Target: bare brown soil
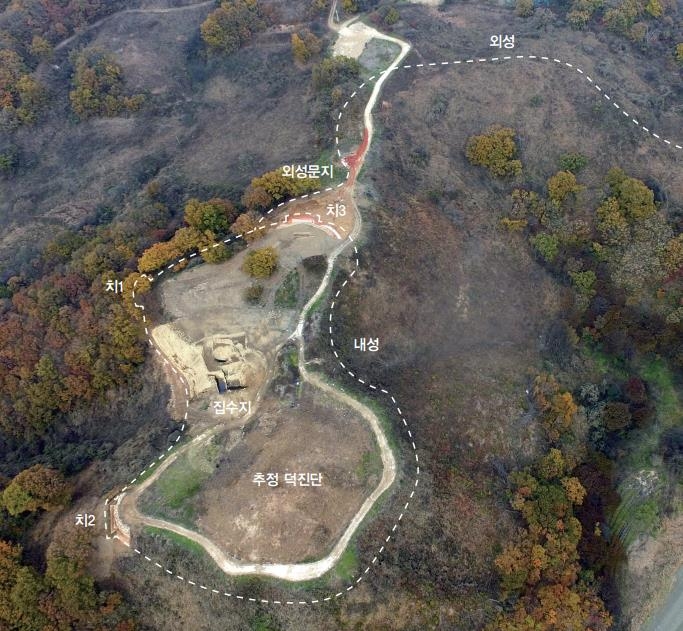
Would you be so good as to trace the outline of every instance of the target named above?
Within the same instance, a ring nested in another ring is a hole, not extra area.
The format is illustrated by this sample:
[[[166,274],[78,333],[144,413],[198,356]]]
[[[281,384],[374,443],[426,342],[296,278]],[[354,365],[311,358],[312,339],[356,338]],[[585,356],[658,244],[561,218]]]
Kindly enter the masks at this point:
[[[296,407],[283,409],[280,401],[273,398],[263,401],[254,426],[220,466],[199,495],[199,502],[206,510],[197,519],[199,531],[207,535],[228,553],[242,560],[288,563],[319,558],[334,544],[369,493],[379,482],[379,474],[363,475],[364,454],[372,455],[375,449],[374,440],[364,420],[348,409],[332,401],[310,386],[306,386]],[[284,483],[284,473],[322,473],[322,487],[294,487]],[[254,473],[279,473],[279,487],[258,486],[252,482]]]
[[[163,325],[154,330],[154,336],[163,351],[189,378],[192,399],[201,394],[201,400],[195,401],[194,408],[200,411],[207,408],[215,398],[215,393],[205,390],[211,386],[207,373],[206,348],[213,336],[243,334],[246,340],[248,373],[247,387],[240,392],[241,400],[256,400],[260,389],[266,378],[267,368],[280,346],[292,332],[297,318],[297,310],[274,307],[275,293],[290,271],[298,266],[301,260],[310,256],[325,255],[334,247],[338,240],[319,229],[304,223],[284,226],[273,230],[257,242],[254,247],[275,246],[279,255],[278,271],[269,278],[257,280],[264,288],[262,299],[259,304],[249,304],[245,298],[245,290],[256,281],[241,270],[247,251],[242,251],[228,261],[217,266],[203,265],[185,270],[162,286],[162,299],[170,324]]]
[[[671,582],[676,572],[683,562],[681,555],[683,548],[683,515],[665,519],[656,537],[648,537],[633,545],[628,554],[628,565],[623,574],[625,599],[623,619],[630,621],[629,629],[635,631],[642,628],[645,622],[652,613],[664,600],[671,586]]]

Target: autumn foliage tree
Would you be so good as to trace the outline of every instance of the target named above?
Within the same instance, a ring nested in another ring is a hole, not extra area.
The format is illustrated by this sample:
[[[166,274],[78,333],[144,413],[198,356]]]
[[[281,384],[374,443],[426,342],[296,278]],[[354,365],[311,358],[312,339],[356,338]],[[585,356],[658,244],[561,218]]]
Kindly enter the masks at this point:
[[[48,511],[63,507],[69,502],[71,494],[70,488],[63,476],[59,471],[38,464],[19,473],[12,480],[2,493],[2,503],[10,515],[17,515],[24,512],[32,512],[40,509]]]
[[[583,528],[574,511],[583,505],[587,492],[574,470],[576,457],[567,455],[559,447],[552,447],[534,464],[511,474],[511,507],[520,513],[524,523],[514,540],[507,544],[495,560],[503,598],[508,599],[507,606],[486,626],[486,631],[586,631],[606,631],[612,627],[612,619],[598,593],[597,586],[591,574],[582,573],[579,545],[582,540]],[[558,381],[551,374],[543,373],[536,378],[533,385],[533,396],[540,413],[540,420],[550,440],[556,443],[567,431],[578,409],[570,393],[562,390]]]
[[[48,93],[38,80],[36,70],[39,63],[51,60],[54,46],[58,41],[63,40],[92,21],[113,10],[121,4],[120,0],[103,1],[98,0],[0,0],[0,85],[0,128],[10,129],[25,123],[31,123],[48,102]],[[6,100],[9,95],[10,103]],[[4,82],[9,78],[9,83]]]
[[[20,124],[34,122],[37,115],[46,100],[46,92],[42,85],[32,76],[24,62],[18,53],[9,49],[0,49],[0,111],[4,120],[4,127],[12,127]]]
[[[534,12],[534,4],[533,0],[516,0],[516,4],[515,6],[517,15],[521,17],[530,17]]]
[[[255,188],[262,188],[275,201],[280,201],[289,197],[297,196],[315,190],[319,185],[319,178],[303,178],[289,177],[284,175],[282,169],[277,169],[266,173],[251,180],[251,186]]]
[[[271,276],[277,268],[278,258],[278,252],[271,246],[263,248],[249,251],[246,256],[245,260],[243,264],[243,269],[246,273],[255,278],[266,278]]]
[[[233,53],[249,41],[254,34],[266,28],[266,22],[257,0],[223,0],[218,8],[209,14],[200,27],[202,38],[211,51],[227,54]]]
[[[657,208],[654,198],[654,191],[639,179],[627,176],[622,169],[614,168],[607,175],[607,179],[610,189],[610,195],[603,202],[597,210],[597,228],[605,242],[609,245],[623,246],[627,244],[633,228],[643,221],[655,215]]]
[[[346,13],[356,13],[359,9],[357,0],[342,0],[341,6]]]
[[[563,434],[569,432],[578,409],[571,393],[560,389],[559,383],[553,376],[545,373],[536,377],[533,387],[533,394],[535,402],[541,413],[541,424],[545,431],[549,441],[555,443],[559,441]]]
[[[245,191],[242,198],[243,204],[251,211],[265,210],[271,207],[277,202],[287,198],[298,196],[317,189],[319,185],[319,178],[300,178],[284,176],[282,169],[277,169],[252,179],[250,184]]]
[[[575,195],[582,190],[582,186],[578,184],[575,175],[569,171],[559,171],[548,179],[547,185],[548,189],[548,194],[551,200],[560,204],[571,195]]]
[[[29,49],[31,54],[32,55],[42,60],[46,61],[51,59],[54,51],[52,46],[48,40],[39,35],[34,35]]]
[[[51,271],[37,281],[16,289],[0,320],[0,349],[3,359],[0,369],[0,427],[6,436],[29,438],[45,434],[61,416],[103,395],[109,389],[125,382],[144,358],[141,334],[123,302],[103,293],[103,275],[111,262],[84,254],[72,268]]]
[[[637,178],[629,177],[621,168],[613,168],[608,173],[607,180],[611,190],[612,198],[616,200],[623,216],[629,220],[641,220],[651,216],[656,212],[656,206],[654,200],[654,192],[643,182]]]
[[[500,177],[512,176],[520,174],[522,170],[521,161],[517,159],[517,147],[514,139],[515,133],[513,129],[495,125],[489,128],[486,133],[471,137],[467,143],[466,154],[472,164],[488,168],[491,173]]]
[[[230,201],[219,198],[213,198],[205,202],[193,198],[186,203],[184,211],[184,219],[187,225],[202,232],[207,231],[217,234],[223,234],[227,231],[236,218],[238,213],[234,206]]]
[[[141,273],[148,273],[153,272],[167,265],[176,259],[181,257],[183,253],[176,245],[173,241],[167,241],[154,244],[144,251],[140,257],[138,263],[138,268]],[[194,246],[191,250],[195,249]]]
[[[106,116],[115,116],[125,111],[137,111],[144,101],[144,96],[140,94],[131,96],[124,95],[122,70],[112,57],[97,49],[85,49],[74,57],[74,73],[72,79],[73,88],[69,95],[73,111],[79,118],[84,119],[97,115]]]
[[[232,253],[218,236],[227,233],[237,216],[237,211],[230,201],[218,198],[214,198],[204,202],[192,198],[185,205],[184,219],[188,225],[177,229],[171,239],[153,244],[140,255],[138,262],[138,271],[142,274],[149,274],[172,264],[174,271],[179,272],[188,265],[188,254],[198,254],[207,263],[217,263],[227,260]]]
[[[248,244],[263,237],[267,231],[264,222],[259,222],[259,216],[255,213],[250,211],[240,215],[231,227],[231,232],[236,235],[240,235]],[[262,227],[265,229],[258,229]]]
[[[175,262],[184,255],[198,250],[205,246],[207,241],[207,236],[195,228],[191,227],[184,227],[178,229],[169,241],[161,242],[154,244],[142,253],[138,261],[138,270],[142,273],[148,273],[153,272],[171,263]],[[181,265],[179,269],[183,269]]]
[[[553,631],[560,629],[571,631],[605,631],[611,627],[612,621],[593,585],[581,579],[578,548],[582,532],[581,524],[574,514],[574,507],[583,504],[586,492],[579,479],[571,475],[571,467],[559,449],[552,448],[534,466],[512,474],[512,507],[522,515],[525,525],[514,541],[506,545],[494,562],[500,576],[502,594],[506,598],[513,596],[510,606],[488,625],[487,631]],[[544,390],[544,398],[555,388],[547,378],[539,387]]]
[[[244,206],[250,211],[265,211],[273,204],[273,197],[261,186],[257,186],[249,185],[244,192],[241,200]]]
[[[608,172],[609,194],[598,207],[596,213],[596,226],[599,237],[593,245],[593,250],[601,263],[605,263],[610,283],[624,291],[629,304],[654,300],[658,284],[666,280],[673,281],[671,274],[676,268],[676,254],[675,227],[663,212],[659,211],[653,190],[640,180],[629,176],[621,169],[615,168]],[[668,309],[676,309],[672,302]]]
[[[311,58],[319,53],[322,49],[322,41],[314,35],[310,30],[305,29],[297,33],[292,33],[291,39],[292,53],[295,60],[301,64],[308,62]]]
[[[571,4],[570,9],[567,14],[567,19],[572,28],[581,29],[585,27],[593,16],[596,10],[602,7],[604,3],[604,0],[574,0]]]
[[[623,246],[627,244],[630,236],[630,230],[629,223],[621,208],[618,200],[614,197],[610,197],[602,202],[596,211],[597,219],[597,229],[604,243],[608,245],[619,246]]]
[[[666,274],[669,275],[679,272],[683,266],[683,234],[679,234],[668,241],[665,246],[661,254],[662,263]]]

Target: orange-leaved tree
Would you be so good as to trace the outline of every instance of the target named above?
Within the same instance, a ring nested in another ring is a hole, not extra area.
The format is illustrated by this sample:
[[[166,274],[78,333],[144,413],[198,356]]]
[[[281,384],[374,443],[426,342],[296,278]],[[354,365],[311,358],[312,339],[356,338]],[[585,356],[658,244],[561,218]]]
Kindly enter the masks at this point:
[[[32,512],[40,509],[49,511],[58,509],[68,504],[71,496],[71,490],[62,473],[57,470],[38,464],[17,474],[3,491],[2,496],[2,502],[7,511],[12,515],[17,515],[24,512]]]
[[[492,174],[501,177],[512,176],[520,174],[522,170],[522,163],[517,157],[517,147],[515,141],[515,133],[513,129],[494,124],[484,134],[472,136],[468,141],[466,149],[466,156],[472,164],[487,167]]]
[[[248,244],[263,237],[267,231],[266,226],[266,222],[260,222],[257,213],[249,211],[240,215],[231,227],[231,232],[236,235],[240,235]]]

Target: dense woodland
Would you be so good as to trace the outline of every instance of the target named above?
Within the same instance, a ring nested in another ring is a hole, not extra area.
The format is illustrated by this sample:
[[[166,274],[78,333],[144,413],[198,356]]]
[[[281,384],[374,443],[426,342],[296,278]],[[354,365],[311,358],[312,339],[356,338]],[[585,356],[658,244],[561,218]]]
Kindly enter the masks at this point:
[[[564,391],[552,375],[539,375],[534,382],[533,397],[549,451],[533,466],[511,474],[511,505],[525,520],[518,541],[506,547],[496,560],[503,598],[510,598],[510,608],[492,623],[490,629],[554,629],[560,620],[569,629],[608,629],[613,622],[599,598],[600,582],[611,580],[611,571],[622,553],[622,546],[632,541],[632,533],[616,529],[609,534],[604,524],[619,525],[612,515],[620,501],[617,492],[606,483],[616,470],[620,446],[634,434],[653,425],[655,412],[647,385],[642,378],[644,360],[649,357],[666,358],[667,366],[682,375],[683,236],[680,225],[661,211],[652,188],[615,167],[605,175],[606,195],[589,221],[574,210],[582,189],[580,173],[589,163],[581,153],[562,155],[558,171],[549,177],[543,193],[516,187],[510,195],[510,211],[501,221],[502,230],[523,235],[538,258],[563,283],[573,287],[573,304],[568,307],[554,360],[559,368],[575,348],[601,353],[621,365],[624,380],[602,391],[585,389],[577,394],[586,416],[580,421],[573,393]],[[471,163],[488,168],[493,177],[509,178],[523,174],[512,129],[498,126],[470,139],[466,154]],[[659,451],[665,460],[667,484],[671,490],[680,482],[680,447],[683,428],[678,424],[659,431]],[[674,507],[665,504],[658,509],[665,513]]]
[[[19,125],[34,122],[42,109],[49,103],[49,94],[34,73],[40,64],[51,59],[55,45],[69,37],[76,31],[97,19],[122,7],[125,3],[118,0],[103,2],[99,0],[46,1],[36,0],[10,0],[0,3],[3,12],[0,16],[0,55],[3,61],[0,72],[0,129],[12,129]]]

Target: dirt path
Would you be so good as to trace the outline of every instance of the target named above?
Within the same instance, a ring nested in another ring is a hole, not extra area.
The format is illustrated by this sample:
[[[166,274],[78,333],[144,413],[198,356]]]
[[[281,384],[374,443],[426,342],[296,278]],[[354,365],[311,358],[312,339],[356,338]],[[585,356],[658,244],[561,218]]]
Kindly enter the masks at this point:
[[[227,575],[258,574],[293,581],[309,580],[320,577],[335,566],[354,534],[377,500],[391,487],[396,477],[396,460],[378,419],[374,412],[365,405],[306,369],[303,328],[310,309],[327,290],[331,281],[336,260],[354,241],[362,227],[362,217],[354,201],[354,225],[349,237],[328,256],[327,270],[318,289],[303,308],[295,330],[290,338],[299,344],[301,378],[358,412],[368,423],[372,430],[380,450],[383,467],[382,477],[376,488],[366,499],[330,553],[322,559],[313,562],[290,564],[262,563],[243,563],[230,557],[204,535],[174,523],[141,514],[137,507],[137,501],[141,494],[190,446],[209,439],[218,428],[213,428],[204,432],[166,458],[150,476],[131,490],[116,497],[121,516],[128,524],[147,525],[172,531],[200,544]],[[412,48],[409,44],[363,25],[371,36],[398,44],[402,49],[391,65],[376,82],[364,112],[364,123],[366,130],[363,143],[365,150],[357,156],[356,171],[360,168],[371,142],[373,130],[372,111],[386,79]],[[118,13],[166,13],[186,9],[190,7],[180,7],[176,9],[152,10],[127,10]],[[333,30],[340,31],[333,19],[336,1],[332,5],[328,22]],[[119,14],[113,14],[92,25],[92,29]],[[191,7],[206,6],[214,2],[204,2]],[[60,44],[65,47],[76,35]],[[348,184],[352,188],[355,182],[354,177]]]
[[[182,6],[181,7],[140,9],[127,9],[108,15],[80,30],[64,40],[55,45],[54,50],[57,51],[67,46],[76,39],[82,35],[101,26],[108,21],[118,16],[125,14],[165,14],[182,12],[203,7],[215,6],[214,0],[207,0],[200,3]]]
[[[367,422],[373,432],[379,448],[383,466],[382,476],[378,485],[365,500],[330,553],[316,562],[288,564],[264,563],[247,563],[236,560],[225,553],[207,537],[195,531],[169,521],[150,517],[141,513],[137,507],[137,502],[142,493],[182,454],[193,445],[208,441],[221,427],[210,428],[176,450],[156,466],[155,470],[143,481],[115,498],[121,518],[128,526],[148,525],[168,530],[184,536],[201,545],[223,571],[229,575],[258,574],[293,581],[307,580],[319,577],[329,571],[338,561],[352,537],[377,500],[394,482],[396,475],[396,461],[377,417],[367,406],[329,384],[317,375],[305,369],[303,326],[308,312],[313,304],[327,290],[337,257],[350,245],[360,229],[360,216],[354,204],[357,219],[349,239],[345,240],[329,257],[327,271],[317,291],[303,309],[295,332],[290,339],[295,339],[299,346],[301,379],[320,389],[359,413]],[[249,417],[256,413],[255,406]]]
[[[381,72],[379,77],[375,83],[364,111],[364,120],[365,134],[364,139],[365,149],[356,159],[354,172],[358,173],[373,139],[374,127],[372,113],[382,88],[388,78],[410,51],[412,47],[409,43],[398,38],[387,35],[359,21],[359,17],[354,17],[340,24],[336,22],[334,18],[337,6],[337,0],[333,1],[328,18],[328,27],[333,31],[337,32],[339,39],[348,38],[354,41],[360,39],[367,42],[373,39],[381,39],[398,45],[401,50],[387,69]]]
[[[683,568],[676,573],[669,595],[666,600],[645,625],[642,631],[683,631]]]
[[[309,372],[300,364],[302,378],[358,412],[367,421],[377,438],[381,453],[383,465],[382,477],[377,487],[366,499],[330,553],[316,562],[288,564],[268,563],[249,563],[236,560],[225,553],[209,538],[195,531],[165,520],[150,517],[139,512],[137,505],[138,498],[180,454],[180,450],[166,460],[146,479],[127,493],[122,494],[117,499],[121,516],[125,515],[125,519],[128,524],[147,525],[171,531],[183,536],[201,545],[225,574],[236,576],[247,574],[257,574],[292,581],[302,581],[319,577],[332,569],[341,556],[356,530],[377,500],[392,485],[396,475],[396,463],[391,449],[375,414],[363,404],[332,386],[316,375]],[[187,446],[208,440],[218,428],[212,428],[194,439]]]

